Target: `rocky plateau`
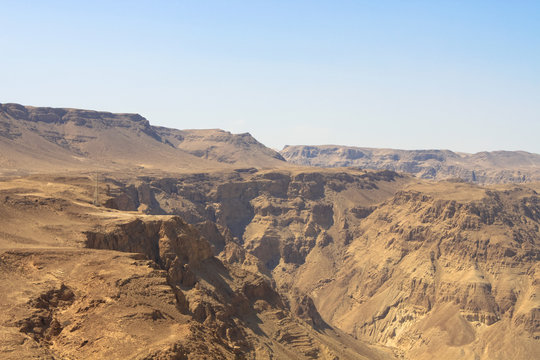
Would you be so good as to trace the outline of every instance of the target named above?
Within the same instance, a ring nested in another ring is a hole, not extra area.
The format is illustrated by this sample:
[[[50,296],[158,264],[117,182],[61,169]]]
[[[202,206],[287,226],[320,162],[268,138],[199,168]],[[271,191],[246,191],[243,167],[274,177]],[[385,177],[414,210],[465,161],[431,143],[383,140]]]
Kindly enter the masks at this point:
[[[423,172],[431,158],[416,159],[424,170],[411,174],[403,168],[378,165],[379,170],[354,162],[316,167],[319,163],[288,164],[295,149],[278,154],[246,134],[235,135],[221,130],[179,130],[153,127],[142,116],[69,109],[35,108],[12,104],[0,104],[0,276],[0,357],[4,359],[423,359],[540,359],[540,185],[530,170],[534,161],[524,160],[521,170],[499,163],[495,167],[485,160],[485,171],[474,166],[475,179],[467,178],[465,170],[444,170],[442,165],[432,177]],[[375,152],[358,158],[383,156]],[[501,175],[503,170],[523,177]]]
[[[389,170],[408,173],[420,178],[439,180],[459,179],[470,182],[482,184],[514,183],[533,182],[540,181],[540,155],[521,151],[503,151],[481,152],[473,154],[455,152],[448,150],[406,150],[384,149],[329,145],[311,146],[286,146],[280,153],[287,161],[298,165],[326,167],[359,167],[364,169],[383,170]]]

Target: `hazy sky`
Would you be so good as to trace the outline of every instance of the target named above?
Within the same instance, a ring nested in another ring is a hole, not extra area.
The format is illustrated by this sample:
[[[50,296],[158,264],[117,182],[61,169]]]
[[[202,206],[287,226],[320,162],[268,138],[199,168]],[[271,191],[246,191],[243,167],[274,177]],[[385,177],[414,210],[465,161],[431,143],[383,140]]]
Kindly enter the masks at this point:
[[[338,0],[230,1],[6,1],[0,0],[0,102],[13,102],[37,106],[70,107],[142,114],[153,124],[177,128],[220,128],[235,132],[249,132],[266,145],[279,149],[286,144],[336,144],[413,149],[420,148],[445,148],[458,151],[507,150],[519,149],[540,153],[540,1],[508,0],[342,1]]]

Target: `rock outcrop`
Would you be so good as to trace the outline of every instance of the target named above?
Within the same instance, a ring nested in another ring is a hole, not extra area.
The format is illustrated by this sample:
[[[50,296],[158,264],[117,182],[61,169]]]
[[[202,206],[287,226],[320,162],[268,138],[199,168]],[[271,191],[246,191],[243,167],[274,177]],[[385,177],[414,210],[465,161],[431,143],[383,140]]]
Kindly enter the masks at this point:
[[[470,155],[441,151],[396,152],[391,150],[322,147],[303,149],[300,154],[309,160],[342,157],[351,168],[312,168],[285,165],[280,157],[247,134],[234,135],[220,130],[176,130],[153,127],[141,116],[67,109],[34,108],[0,104],[0,275],[0,357],[8,359],[30,358],[226,359],[531,359],[540,357],[540,184],[531,182],[538,166],[535,154],[501,152]],[[358,167],[375,162],[382,170],[365,170]],[[523,182],[517,185],[478,185],[491,182]],[[417,177],[433,179],[452,177],[451,181],[425,181]]]
[[[460,347],[467,355],[491,358],[501,349],[499,344],[519,339],[521,353],[526,358],[539,349],[533,345],[538,338],[537,305],[538,280],[535,267],[539,259],[540,198],[534,189],[528,187],[486,188],[461,182],[418,183],[392,172],[343,171],[337,169],[305,172],[270,171],[219,175],[190,175],[172,179],[146,179],[162,211],[188,217],[197,226],[207,227],[213,222],[212,231],[220,231],[219,241],[225,243],[222,253],[216,253],[223,261],[262,272],[276,282],[278,291],[284,294],[293,312],[316,328],[330,323],[355,336],[396,348],[412,358],[425,354],[440,358],[455,358],[454,347]],[[429,345],[423,336],[439,339]]]
[[[420,178],[441,180],[450,179],[460,179],[466,181],[483,184],[498,183],[518,183],[540,181],[540,155],[521,151],[505,151],[483,152],[472,154],[458,153],[447,150],[402,150],[367,148],[333,145],[323,145],[319,146],[287,146],[281,151],[281,155],[289,162],[297,165],[327,167],[355,167],[378,170],[384,169],[412,174]]]
[[[110,225],[104,229],[86,232],[86,246],[90,248],[116,250],[125,252],[142,253],[165,269],[169,269],[173,263],[180,262],[187,265],[194,266],[213,256],[210,244],[206,240],[201,238],[199,233],[193,226],[189,225],[177,216],[172,216],[165,220],[160,218],[155,220],[136,219],[127,223],[115,224]]]

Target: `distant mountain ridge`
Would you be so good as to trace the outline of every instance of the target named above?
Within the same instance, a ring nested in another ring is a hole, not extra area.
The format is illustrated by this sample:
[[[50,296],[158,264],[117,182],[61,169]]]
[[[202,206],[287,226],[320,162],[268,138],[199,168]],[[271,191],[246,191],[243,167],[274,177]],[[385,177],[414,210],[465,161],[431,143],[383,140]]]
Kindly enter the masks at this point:
[[[279,168],[297,165],[327,167],[356,167],[364,169],[387,170],[408,173],[420,178],[437,180],[458,179],[482,184],[499,183],[518,183],[540,181],[540,155],[521,151],[500,151],[471,154],[460,153],[447,150],[395,150],[333,145],[309,146],[287,146],[280,152],[268,148],[248,133],[235,134],[219,129],[197,129],[181,130],[151,125],[142,115],[64,108],[35,107],[16,104],[0,104],[0,174],[22,174],[32,172],[51,172],[81,170],[111,170],[142,169],[172,171],[198,171],[247,168]]]
[[[540,359],[540,182],[499,185],[476,184],[482,182],[530,181],[534,178],[538,155],[521,152],[463,154],[445,150],[410,151],[329,146],[298,148],[291,152],[312,165],[330,160],[350,168],[319,168],[291,164],[248,134],[234,134],[221,130],[179,130],[153,126],[143,116],[71,109],[38,108],[0,103],[0,274],[0,304],[0,356],[1,360],[69,358],[192,359],[453,360]],[[374,166],[416,173],[411,175],[388,170],[362,170]],[[445,177],[471,180],[471,182],[422,180]]]
[[[0,104],[0,171],[4,172],[73,170],[89,168],[94,169],[101,168],[110,169],[139,168],[158,169],[171,171],[192,169],[197,170],[227,167],[269,167],[282,166],[286,163],[279,153],[266,147],[247,133],[238,135],[218,129],[210,130],[181,130],[152,126],[147,119],[138,114],[115,114],[107,112],[73,109],[23,106],[18,104]]]
[[[448,150],[407,150],[385,149],[332,145],[309,146],[303,145],[285,146],[280,153],[288,161],[298,165],[328,167],[356,167],[379,170],[383,169],[413,174],[419,178],[440,180],[447,179],[459,179],[479,183],[516,183],[536,181],[540,181],[540,155],[521,151],[504,151],[482,152],[473,154],[459,153]]]

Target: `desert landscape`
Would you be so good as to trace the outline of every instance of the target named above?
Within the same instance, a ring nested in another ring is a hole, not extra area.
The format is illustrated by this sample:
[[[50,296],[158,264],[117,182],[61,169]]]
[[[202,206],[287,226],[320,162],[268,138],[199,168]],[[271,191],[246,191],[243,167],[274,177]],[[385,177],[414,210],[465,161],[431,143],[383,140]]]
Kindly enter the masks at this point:
[[[329,146],[289,146],[277,153],[248,134],[235,134],[219,129],[183,130],[154,126],[141,115],[58,108],[44,108],[5,103],[0,104],[0,304],[0,358],[5,359],[534,359],[540,357],[540,155],[522,152],[457,153],[445,150],[406,151]]]
[[[346,146],[325,145],[321,146],[287,146],[281,151],[281,155],[289,162],[299,165],[330,167],[357,167],[376,170],[389,170],[410,173],[420,178],[437,180],[460,179],[479,184],[519,183],[540,181],[540,155],[521,151],[505,151],[481,152],[473,154],[463,153],[458,153],[448,150],[404,150],[363,148]]]

